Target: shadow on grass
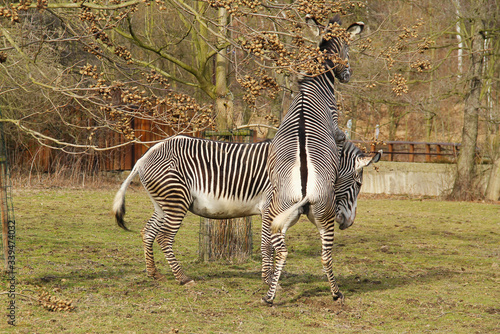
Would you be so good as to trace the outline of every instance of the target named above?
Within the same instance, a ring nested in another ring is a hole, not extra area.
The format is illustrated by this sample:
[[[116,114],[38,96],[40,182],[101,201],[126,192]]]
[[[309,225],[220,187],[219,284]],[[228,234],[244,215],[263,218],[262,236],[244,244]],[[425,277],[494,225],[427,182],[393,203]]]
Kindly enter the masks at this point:
[[[165,275],[165,280],[157,281],[147,277],[145,271],[129,264],[122,267],[109,267],[74,269],[64,272],[47,270],[25,279],[28,284],[51,286],[85,286],[91,288],[122,285],[134,286],[139,289],[178,285],[168,267],[160,271]],[[394,289],[411,284],[418,285],[463,275],[463,272],[448,269],[440,267],[436,267],[421,272],[417,275],[407,272],[388,271],[374,275],[363,276],[359,274],[343,275],[336,276],[340,289],[347,299],[367,293]],[[285,270],[280,279],[280,284],[283,290],[276,305],[284,305],[307,301],[310,297],[331,297],[329,284],[324,274],[298,273],[289,272]],[[240,265],[217,263],[199,263],[193,268],[191,263],[185,272],[196,281],[209,283],[222,280],[242,279],[227,286],[231,288],[237,288],[245,284],[252,284],[261,283],[263,294],[266,289],[262,282],[260,270],[255,270],[255,265],[252,265],[253,269],[246,265]]]
[[[366,276],[355,274],[345,276],[341,275],[336,276],[340,289],[344,294],[346,298],[350,298],[370,292],[390,290],[409,285],[419,285],[463,275],[463,272],[441,268],[433,268],[415,275],[410,273],[400,272],[386,272],[387,277],[378,275]],[[278,293],[282,295],[281,300],[274,304],[279,305],[293,304],[297,302],[306,300],[313,297],[331,297],[330,287],[325,275],[320,274],[302,273],[298,274],[290,272],[284,271],[279,282],[284,291]],[[197,277],[192,276],[196,280],[209,282],[213,280],[219,280],[241,278],[254,282],[258,281],[261,282],[261,276],[260,271],[251,271],[231,268],[222,270],[208,274],[204,274],[199,272]],[[294,288],[300,290],[298,294],[293,292]],[[292,292],[294,295],[291,299],[287,299]],[[262,291],[266,290],[262,284]]]
[[[434,281],[451,278],[455,276],[462,276],[462,272],[438,268],[440,269],[430,270],[426,273],[413,277],[402,275],[385,278],[370,276],[361,277],[355,274],[347,276],[337,276],[337,282],[341,290],[346,298],[371,292],[389,290],[394,289],[411,284],[417,285],[424,284]],[[277,305],[291,304],[313,297],[327,297],[331,296],[330,288],[329,284],[324,276],[320,275],[301,274],[299,275],[294,275],[288,280],[286,276],[282,279],[280,279],[280,283],[283,288],[291,288],[295,285],[300,284],[310,284],[315,286],[304,289],[292,298],[276,304]],[[317,286],[319,281],[321,286]]]

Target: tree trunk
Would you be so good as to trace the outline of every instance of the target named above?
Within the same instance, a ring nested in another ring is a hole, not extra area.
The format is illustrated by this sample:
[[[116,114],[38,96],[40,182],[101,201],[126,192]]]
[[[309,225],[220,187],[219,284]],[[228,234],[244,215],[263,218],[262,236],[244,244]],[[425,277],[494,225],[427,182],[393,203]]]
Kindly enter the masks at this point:
[[[216,108],[217,112],[216,123],[218,131],[232,130],[234,126],[233,121],[233,102],[228,90],[227,76],[228,66],[227,51],[225,47],[217,53],[216,58],[215,74],[216,88]],[[223,36],[227,34],[226,26],[228,22],[228,14],[225,8],[218,8],[219,33]],[[219,45],[225,43],[225,40],[221,37],[219,37],[218,42]]]
[[[240,262],[249,258],[252,253],[251,217],[219,220],[201,218],[200,226],[200,233],[199,258],[203,261],[207,261],[221,259]],[[233,111],[233,104],[232,97],[228,89],[227,75],[229,62],[227,56],[227,52],[225,48],[218,52],[216,56],[215,73],[216,95],[216,106],[217,114],[216,121],[217,131],[227,133],[234,128]],[[218,9],[219,34],[223,36],[227,34],[228,12],[223,8]],[[219,36],[218,45],[224,44],[225,40]]]
[[[500,200],[500,155],[499,155],[492,165],[492,168],[490,172],[489,180],[486,191],[485,196],[487,199],[491,200],[496,201]]]
[[[500,200],[500,133],[496,132],[496,128],[493,134],[491,134],[495,137],[491,140],[491,152],[492,166],[490,171],[488,183],[486,188],[485,197],[490,200],[496,201]]]
[[[208,262],[208,261],[222,259],[238,263],[246,260],[252,255],[252,234],[251,229],[252,217],[242,217],[244,218],[223,219],[219,220],[209,219],[201,219],[200,224],[200,234],[199,239],[200,243],[199,252],[199,257],[201,261]]]
[[[397,107],[389,105],[386,107],[388,108],[389,120],[389,133],[388,140],[390,141],[394,141],[396,137],[397,125],[397,121],[398,123],[396,112],[395,110]]]
[[[457,174],[450,198],[462,200],[470,200],[477,196],[477,189],[475,189],[474,180],[476,175],[475,170],[475,156],[477,141],[479,112],[481,105],[482,71],[483,69],[483,37],[480,33],[480,20],[475,20],[471,26],[470,65],[468,82],[470,86],[465,99],[464,112],[464,122],[462,134],[462,140],[459,157],[457,163]]]
[[[0,272],[8,273],[10,274],[9,278],[14,277],[14,270],[15,262],[9,261],[10,256],[15,250],[15,226],[14,209],[12,203],[10,172],[4,133],[4,127],[3,123],[0,123],[0,214],[2,229],[2,251],[4,259],[4,268]],[[2,113],[0,109],[0,118],[2,118]]]

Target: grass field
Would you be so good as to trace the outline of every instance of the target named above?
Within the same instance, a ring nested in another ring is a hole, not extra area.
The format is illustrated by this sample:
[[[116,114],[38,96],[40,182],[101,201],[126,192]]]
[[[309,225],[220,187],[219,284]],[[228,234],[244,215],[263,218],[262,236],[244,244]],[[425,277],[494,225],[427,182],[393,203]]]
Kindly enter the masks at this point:
[[[189,287],[177,285],[163,256],[155,244],[155,255],[161,271],[168,276],[166,282],[157,282],[146,277],[139,231],[152,212],[152,207],[143,189],[132,187],[127,194],[127,221],[134,232],[126,232],[117,227],[109,211],[115,190],[15,190],[18,285],[16,327],[8,326],[4,320],[0,323],[0,333],[311,333],[414,333],[427,332],[450,333],[500,333],[499,253],[500,249],[500,204],[447,202],[430,199],[360,199],[356,223],[350,229],[336,232],[334,272],[346,299],[344,307],[332,300],[327,281],[322,272],[319,236],[314,227],[303,218],[287,235],[289,256],[274,307],[266,307],[259,301],[267,289],[260,279],[259,218],[254,219],[254,256],[246,263],[201,263],[197,261],[199,218],[190,214],[176,238],[175,250],[185,270],[198,283]],[[35,300],[43,292],[55,298],[71,302],[76,308],[70,312],[51,312]],[[0,297],[7,313],[7,297],[4,293]]]

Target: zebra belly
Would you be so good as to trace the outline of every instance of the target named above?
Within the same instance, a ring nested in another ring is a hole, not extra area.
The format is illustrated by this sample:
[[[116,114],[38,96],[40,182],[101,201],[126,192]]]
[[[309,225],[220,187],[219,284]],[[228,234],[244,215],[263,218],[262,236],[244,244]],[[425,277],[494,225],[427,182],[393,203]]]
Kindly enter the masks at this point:
[[[231,198],[232,199],[222,198],[216,198],[212,195],[208,194],[193,194],[193,201],[189,208],[189,211],[202,217],[216,219],[222,219],[242,217],[253,215],[261,214],[261,207],[262,195],[248,200],[243,200]]]

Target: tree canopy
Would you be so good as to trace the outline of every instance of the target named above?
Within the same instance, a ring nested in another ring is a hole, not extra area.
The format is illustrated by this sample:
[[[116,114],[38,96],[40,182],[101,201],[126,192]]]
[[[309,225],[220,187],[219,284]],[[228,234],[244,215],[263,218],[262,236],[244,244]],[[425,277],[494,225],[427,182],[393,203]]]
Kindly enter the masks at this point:
[[[340,123],[344,128],[349,121],[351,138],[373,140],[376,127],[380,132],[379,140],[462,141],[464,125],[471,122],[463,117],[473,88],[477,87],[477,143],[486,157],[494,161],[500,158],[498,126],[499,122],[499,4],[492,0],[463,1],[459,0],[411,2],[407,1],[355,1],[165,0],[112,0],[74,1],[68,0],[0,1],[0,107],[14,147],[25,147],[29,140],[71,153],[79,153],[113,148],[101,138],[105,132],[121,133],[131,142],[142,141],[131,125],[132,119],[148,119],[173,129],[174,133],[189,133],[206,129],[232,129],[249,124],[260,124],[260,136],[266,136],[269,127],[277,126],[294,93],[298,76],[322,70],[318,65],[321,56],[314,31],[305,21],[306,15],[312,15],[324,26],[333,15],[341,15],[344,25],[335,27],[336,34],[343,35],[348,24],[361,20],[367,25],[361,37],[351,41],[350,56],[355,75],[349,84],[339,86]]]

